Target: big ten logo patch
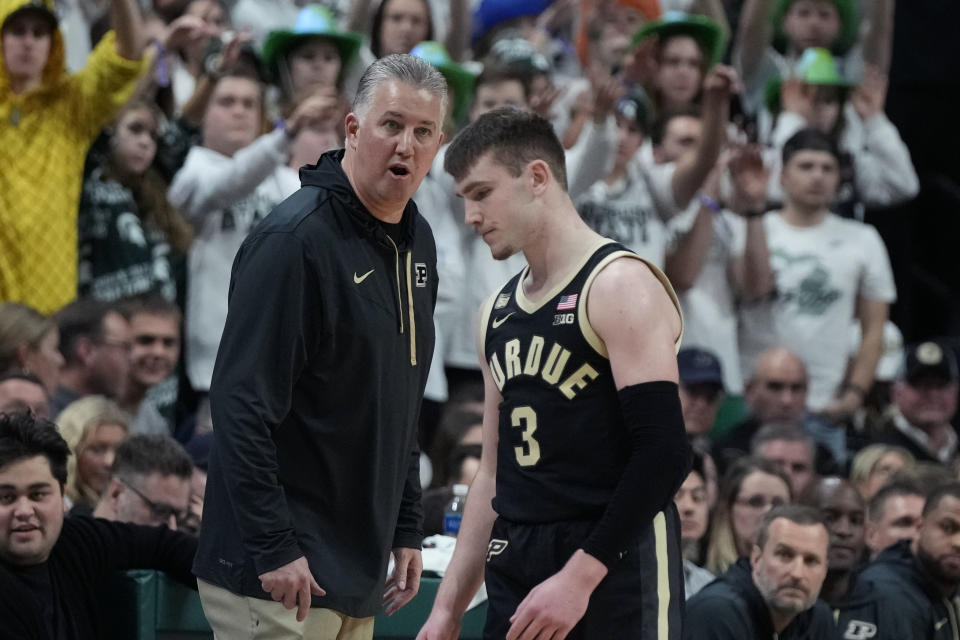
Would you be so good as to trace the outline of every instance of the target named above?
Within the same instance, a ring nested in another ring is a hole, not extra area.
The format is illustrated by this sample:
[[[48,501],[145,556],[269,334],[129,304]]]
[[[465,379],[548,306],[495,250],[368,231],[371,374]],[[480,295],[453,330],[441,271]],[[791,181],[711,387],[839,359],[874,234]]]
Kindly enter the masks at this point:
[[[415,282],[416,286],[421,288],[426,287],[428,279],[428,272],[426,264],[419,262],[415,264]]]
[[[572,313],[563,313],[561,314],[555,314],[554,317],[553,326],[568,325],[574,324],[575,320],[575,315]]]
[[[508,541],[500,539],[491,539],[488,546],[488,551],[486,561],[490,562],[493,557],[501,554],[508,546]]]
[[[850,620],[843,636],[844,640],[866,640],[873,638],[877,635],[877,628],[875,624],[857,620]]]

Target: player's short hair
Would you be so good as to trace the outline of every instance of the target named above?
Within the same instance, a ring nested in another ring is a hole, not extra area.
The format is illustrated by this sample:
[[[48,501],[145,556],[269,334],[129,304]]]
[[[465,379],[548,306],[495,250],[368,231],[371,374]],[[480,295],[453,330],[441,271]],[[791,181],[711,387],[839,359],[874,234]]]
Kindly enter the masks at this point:
[[[838,163],[840,159],[840,151],[835,142],[830,136],[812,128],[806,128],[800,130],[787,140],[782,149],[782,165],[785,167],[791,158],[796,154],[802,151],[819,151],[831,154]]]
[[[915,483],[905,480],[898,480],[886,485],[877,491],[869,501],[867,509],[867,517],[870,521],[875,523],[880,521],[884,516],[887,501],[892,498],[898,496],[913,496],[924,497],[920,489]]]
[[[763,550],[769,536],[769,529],[773,521],[781,518],[800,525],[823,525],[826,531],[826,521],[819,510],[806,505],[790,504],[773,508],[764,516],[759,529],[756,545]]]
[[[55,424],[47,420],[35,416],[29,412],[17,412],[13,413],[0,413],[0,470],[12,463],[37,456],[43,456],[48,460],[52,474],[63,488],[67,479],[67,460],[70,454],[70,448],[58,432]]]
[[[145,476],[155,473],[166,476],[170,475],[189,480],[192,475],[193,466],[191,458],[182,445],[169,436],[153,434],[134,434],[125,439],[117,448],[113,465],[111,469],[112,476],[129,480],[135,476]]]
[[[555,179],[566,192],[567,186],[565,152],[550,122],[536,114],[512,108],[501,108],[486,113],[462,130],[448,147],[443,168],[457,180],[462,180],[484,155],[491,152],[495,161],[505,167],[512,176],[519,177],[526,166],[536,160],[542,160],[548,165]]]
[[[932,510],[936,509],[945,497],[952,497],[960,501],[960,482],[953,482],[939,486],[934,489],[927,495],[922,514],[925,518]]]

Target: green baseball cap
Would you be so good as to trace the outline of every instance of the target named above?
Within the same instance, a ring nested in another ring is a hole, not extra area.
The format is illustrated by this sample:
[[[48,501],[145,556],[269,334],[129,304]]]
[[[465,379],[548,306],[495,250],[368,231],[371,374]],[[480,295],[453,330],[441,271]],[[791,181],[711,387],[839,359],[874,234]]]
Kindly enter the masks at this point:
[[[475,79],[475,75],[454,61],[441,43],[434,41],[424,41],[416,45],[409,54],[424,59],[436,68],[446,79],[453,91],[455,99],[453,113],[454,119],[459,121],[464,117],[471,100]]]
[[[723,57],[727,43],[727,38],[723,30],[717,22],[705,16],[688,14],[680,11],[667,11],[661,17],[646,24],[633,36],[632,43],[635,46],[648,37],[657,36],[662,39],[680,35],[690,36],[699,44],[709,62],[710,66],[717,64]]]
[[[833,86],[846,89],[856,85],[844,79],[838,70],[835,58],[827,49],[819,48],[810,48],[805,50],[797,61],[789,78],[796,78],[806,84],[824,86]],[[780,99],[782,84],[785,78],[778,78],[771,79],[765,89],[765,104],[772,113],[780,110]]]
[[[362,43],[362,35],[352,32],[340,31],[330,10],[322,5],[312,4],[304,7],[299,13],[292,30],[288,29],[275,30],[268,33],[262,48],[262,56],[267,69],[276,76],[279,70],[279,60],[302,42],[314,37],[323,37],[332,41],[339,51],[341,62],[341,69],[346,69],[358,51]]]
[[[853,0],[829,0],[834,4],[838,12],[841,23],[841,30],[836,40],[831,46],[831,50],[837,54],[842,54],[848,51],[853,45],[857,37],[858,22],[856,8]],[[795,0],[777,0],[772,15],[772,20],[775,32],[775,44],[779,50],[785,50],[785,45],[787,41],[787,37],[783,29],[783,21],[790,7]]]

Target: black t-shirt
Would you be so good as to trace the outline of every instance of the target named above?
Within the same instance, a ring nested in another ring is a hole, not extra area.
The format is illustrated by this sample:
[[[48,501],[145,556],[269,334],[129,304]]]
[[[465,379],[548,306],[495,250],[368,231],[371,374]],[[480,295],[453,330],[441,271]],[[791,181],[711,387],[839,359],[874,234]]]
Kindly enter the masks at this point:
[[[39,605],[49,638],[56,640],[70,640],[73,636],[67,632],[62,616],[57,615],[58,609],[47,563],[26,567],[17,567],[9,569],[14,577],[18,579]]]

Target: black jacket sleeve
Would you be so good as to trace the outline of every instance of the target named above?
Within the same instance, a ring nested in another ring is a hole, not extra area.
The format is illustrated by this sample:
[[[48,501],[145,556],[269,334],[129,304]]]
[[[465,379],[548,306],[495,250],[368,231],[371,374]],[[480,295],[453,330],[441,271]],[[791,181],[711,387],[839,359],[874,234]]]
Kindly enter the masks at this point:
[[[747,640],[753,638],[753,628],[742,612],[731,600],[701,592],[686,602],[682,631],[682,640]]]
[[[259,575],[280,567],[304,555],[299,547],[283,489],[279,483],[276,446],[270,434],[290,411],[292,390],[318,340],[320,320],[309,313],[319,307],[320,282],[301,240],[292,234],[277,232],[251,236],[242,246],[234,262],[227,317],[212,378],[210,399],[216,446],[223,478],[230,491],[230,497],[241,539]]]
[[[410,465],[403,492],[398,519],[393,541],[393,548],[402,547],[420,549],[423,537],[423,510],[421,501],[420,468],[420,455],[419,450],[415,448],[410,455]]]

